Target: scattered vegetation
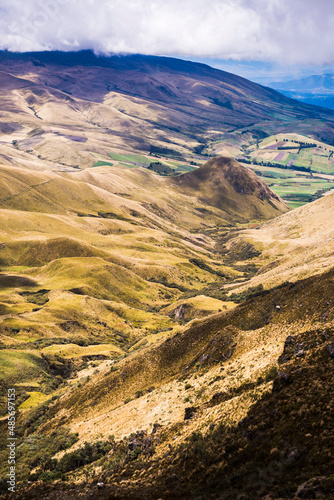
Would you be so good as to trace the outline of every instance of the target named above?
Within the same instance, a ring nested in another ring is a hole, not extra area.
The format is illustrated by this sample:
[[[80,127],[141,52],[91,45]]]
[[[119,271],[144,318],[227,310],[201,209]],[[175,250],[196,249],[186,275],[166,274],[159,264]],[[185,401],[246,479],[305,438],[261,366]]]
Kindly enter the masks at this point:
[[[67,427],[61,427],[47,435],[43,433],[29,433],[41,419],[37,417],[35,421],[29,419],[26,430],[22,425],[16,429],[16,434],[18,439],[16,447],[16,476],[18,481],[25,481],[31,478],[35,480],[38,478],[45,480],[57,479],[62,477],[61,473],[49,475],[42,472],[49,470],[54,467],[57,461],[51,457],[58,452],[70,448],[78,439],[78,434],[73,434]],[[3,479],[7,472],[7,450],[5,446],[1,454],[1,459],[2,467],[1,474]],[[2,493],[6,492],[8,487],[7,482],[5,478],[0,482],[0,490]],[[40,471],[31,475],[31,471],[37,467]],[[5,432],[2,440],[4,445]]]
[[[255,297],[264,295],[268,291],[265,291],[262,284],[252,287],[250,287],[246,290],[242,292],[237,294],[235,293],[230,294],[229,297],[230,300],[236,303],[241,303],[247,300]]]

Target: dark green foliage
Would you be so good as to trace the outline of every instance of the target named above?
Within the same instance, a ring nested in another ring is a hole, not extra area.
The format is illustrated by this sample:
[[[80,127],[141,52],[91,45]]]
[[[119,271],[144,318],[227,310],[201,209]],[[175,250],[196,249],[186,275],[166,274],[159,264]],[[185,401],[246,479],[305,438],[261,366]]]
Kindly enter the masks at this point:
[[[143,390],[138,390],[137,392],[136,390],[135,397],[138,398],[139,398],[145,394],[145,391]]]
[[[277,375],[278,371],[276,366],[274,366],[269,369],[268,370],[265,374],[264,378],[265,382],[268,382],[274,379]]]
[[[214,104],[218,106],[232,110],[234,109],[231,101],[227,99],[226,100],[222,100],[218,98],[213,98],[211,99]]]
[[[136,460],[141,452],[141,448],[140,447],[136,447],[135,449],[131,451],[129,456],[130,460]]]
[[[156,154],[173,158],[174,157],[176,157],[178,160],[183,158],[181,153],[175,150],[167,148],[160,147],[152,145],[150,147],[150,154]]]
[[[236,303],[241,303],[251,298],[252,298],[266,294],[269,291],[265,291],[262,284],[253,287],[251,287],[244,291],[238,294],[234,293],[233,293],[229,296],[229,300],[230,300]]]
[[[310,172],[312,171],[310,167],[299,166],[293,165],[289,166],[279,163],[268,161],[262,161],[264,160],[259,161],[253,158],[252,159],[248,159],[243,157],[241,158],[237,157],[236,160],[240,161],[243,163],[255,165],[271,167],[283,169],[287,170],[288,169],[305,172]]]
[[[153,171],[161,175],[169,175],[174,174],[174,170],[167,165],[163,164],[160,162],[152,162],[148,167],[148,169]]]
[[[254,276],[257,272],[258,271],[258,267],[254,264],[250,263],[251,264],[240,265],[233,267],[237,270],[244,273],[244,277],[246,278],[250,278]]]
[[[187,288],[182,285],[174,283],[174,282],[169,283],[166,277],[158,278],[152,277],[147,280],[150,282],[159,283],[169,288],[175,288],[183,292],[187,292]]]
[[[206,271],[212,274],[214,274],[218,276],[226,278],[227,277],[222,271],[216,270],[211,267],[202,260],[197,258],[191,258],[190,257],[189,262],[195,265],[201,269]]]
[[[126,221],[131,222],[131,220],[123,215],[122,214],[118,214],[111,212],[105,212],[99,211],[98,214],[99,217],[109,219],[114,219]]]
[[[57,459],[51,459],[48,457],[38,463],[34,464],[35,468],[39,464],[39,469],[34,473],[29,475],[29,480],[34,481],[41,480],[46,481],[50,481],[61,478],[66,473],[96,461],[103,457],[111,450],[112,446],[111,442],[107,441],[103,442],[98,441],[97,443],[91,444],[86,442],[83,447],[66,454],[58,461]]]
[[[103,442],[99,441],[93,444],[85,442],[84,447],[78,449],[70,453],[65,454],[58,462],[57,464],[53,464],[55,469],[64,473],[68,472],[98,460],[108,453],[112,449],[112,444],[108,441]]]
[[[136,391],[135,396],[135,398],[139,398],[145,395],[146,394],[150,393],[155,390],[155,388],[154,386],[150,386],[149,388]],[[131,402],[131,398],[127,398],[130,400]]]
[[[182,294],[182,299],[187,299],[195,296],[200,294],[220,300],[229,300],[227,293],[223,288],[223,284],[226,284],[227,281],[215,281],[209,285],[205,287],[204,287],[198,291],[197,290],[186,292],[183,296]]]
[[[27,302],[33,303],[39,305],[43,305],[49,301],[49,299],[47,295],[50,290],[42,289],[40,291],[34,292],[25,291],[20,293],[20,295],[26,298]]]
[[[17,480],[21,481],[29,478],[30,472],[33,468],[38,467],[40,471],[38,477],[42,472],[54,469],[57,464],[57,460],[52,459],[53,455],[62,450],[70,448],[78,439],[78,434],[73,434],[67,427],[61,427],[48,435],[37,433],[31,434],[28,436],[23,436],[24,429],[17,428],[16,463],[16,472]],[[0,476],[5,477],[7,470],[7,449],[1,455],[1,461],[3,465]],[[58,471],[57,475],[45,475],[43,480],[51,480],[62,477]],[[41,422],[40,415],[38,411],[35,417]],[[33,421],[29,421],[26,425],[31,425]]]

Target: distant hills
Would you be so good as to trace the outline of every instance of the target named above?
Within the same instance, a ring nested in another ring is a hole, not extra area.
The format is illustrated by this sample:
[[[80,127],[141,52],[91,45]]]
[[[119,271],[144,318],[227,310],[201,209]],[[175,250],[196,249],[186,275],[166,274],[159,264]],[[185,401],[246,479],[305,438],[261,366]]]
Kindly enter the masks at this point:
[[[314,75],[299,79],[282,82],[274,82],[269,84],[269,86],[281,92],[287,96],[305,103],[321,106],[334,109],[334,75],[331,73],[327,73],[320,75]]]
[[[200,152],[208,142],[224,133],[247,131],[260,138],[271,133],[283,132],[298,121],[298,132],[309,131],[308,121],[312,119],[312,129],[315,137],[329,143],[334,141],[334,112],[310,106],[288,98],[276,91],[251,82],[243,78],[202,64],[164,57],[135,55],[103,57],[95,56],[90,50],[72,53],[44,52],[16,54],[5,52],[0,52],[0,89],[7,94],[2,104],[3,118],[0,124],[4,131],[12,131],[12,139],[17,141],[18,148],[35,156],[34,160],[38,162],[38,156],[56,163],[91,165],[91,152],[110,153],[110,144],[121,149],[150,152],[154,148],[167,148],[181,153]],[[56,147],[61,139],[62,148]],[[14,132],[20,129],[17,139]],[[71,158],[75,152],[76,159]]]

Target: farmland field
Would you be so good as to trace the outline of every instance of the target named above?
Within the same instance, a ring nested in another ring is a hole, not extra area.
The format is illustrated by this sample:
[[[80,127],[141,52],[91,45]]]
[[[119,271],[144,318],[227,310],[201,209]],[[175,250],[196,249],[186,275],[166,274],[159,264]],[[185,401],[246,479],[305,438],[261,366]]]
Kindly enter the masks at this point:
[[[116,164],[130,168],[135,168],[139,167],[148,168],[152,164],[157,163],[166,166],[173,171],[167,175],[179,174],[191,171],[197,168],[197,166],[191,165],[192,160],[184,160],[182,162],[173,161],[166,157],[149,155],[146,156],[137,154],[128,154],[112,153],[112,152],[107,154],[113,159]],[[103,159],[99,156],[99,160],[91,167],[112,166],[115,164]],[[97,159],[97,154],[92,155]],[[154,171],[155,169],[150,168]]]
[[[282,168],[287,167],[291,168],[296,167],[301,167],[315,172],[329,174],[334,174],[334,160],[333,162],[334,147],[301,135],[288,133],[290,134],[279,134],[269,137],[246,148],[247,156],[251,162],[259,164],[266,162],[274,163],[274,166],[282,165]]]
[[[309,174],[291,170],[281,170],[277,168],[264,167],[256,165],[251,167],[253,171],[263,179],[271,190],[284,199],[288,203],[291,208],[296,208],[316,199],[320,197],[327,192],[334,189],[334,175],[328,179],[321,178]]]
[[[99,161],[95,163],[92,167],[109,166],[113,166],[113,163],[107,161],[99,160]]]
[[[146,164],[146,165],[150,164],[152,160],[148,159],[147,157],[143,155],[133,154],[125,154],[127,155],[114,153],[109,153],[109,155],[113,160],[118,161],[134,163],[137,163]]]
[[[229,143],[214,141],[211,147],[206,149],[211,153],[218,153],[224,150],[241,163],[250,168],[265,181],[270,188],[281,197],[293,208],[301,206],[322,196],[327,192],[334,189],[334,147],[311,138],[305,135],[290,132],[269,136],[261,140],[249,136],[245,139],[238,152],[229,148]]]

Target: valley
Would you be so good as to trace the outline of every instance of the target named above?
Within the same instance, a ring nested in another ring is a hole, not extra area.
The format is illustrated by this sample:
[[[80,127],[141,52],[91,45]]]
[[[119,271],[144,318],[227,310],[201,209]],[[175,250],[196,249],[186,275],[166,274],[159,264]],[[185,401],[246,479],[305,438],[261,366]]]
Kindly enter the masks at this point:
[[[331,423],[333,379],[334,313],[333,295],[334,111],[296,102],[275,91],[205,65],[175,59],[144,56],[96,57],[90,50],[76,53],[0,53],[0,241],[1,483],[0,498],[7,498],[6,471],[7,387],[16,388],[17,498],[214,499],[329,498],[334,491],[332,474],[334,437]]]

